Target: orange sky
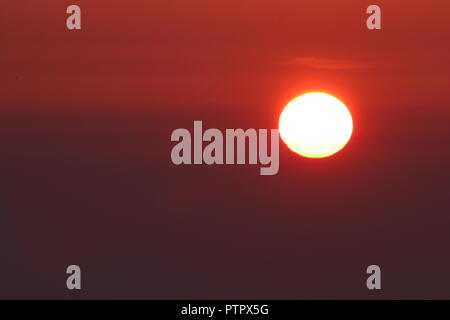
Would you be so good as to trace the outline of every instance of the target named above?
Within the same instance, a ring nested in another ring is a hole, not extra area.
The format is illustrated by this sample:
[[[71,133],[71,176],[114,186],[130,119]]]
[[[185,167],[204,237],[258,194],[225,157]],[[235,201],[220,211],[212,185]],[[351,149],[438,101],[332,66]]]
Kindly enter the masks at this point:
[[[68,262],[83,265],[89,280],[80,297],[261,299],[298,298],[374,298],[364,285],[365,265],[376,263],[387,269],[382,298],[448,298],[449,259],[450,119],[450,33],[450,1],[388,0],[122,0],[11,0],[2,2],[0,12],[0,159],[1,169],[0,190],[0,276],[0,297],[73,298],[73,292],[64,290],[64,272]],[[299,157],[280,143],[280,171],[276,176],[262,177],[254,166],[175,166],[170,160],[170,133],[178,127],[192,129],[193,120],[203,120],[204,128],[276,128],[280,111],[291,99],[309,90],[329,92],[345,103],[353,114],[354,132],[347,146],[331,158],[316,160]],[[82,31],[66,30],[66,7],[72,3],[82,6]],[[382,31],[366,30],[366,8],[373,3],[382,7]]]
[[[161,1],[75,1],[82,9],[82,31],[70,32],[65,27],[65,8],[71,3],[46,0],[34,1],[4,2],[0,15],[0,29],[3,46],[0,58],[3,66],[1,76],[2,108],[26,108],[68,110],[72,109],[121,108],[157,109],[164,108],[226,108],[230,111],[243,106],[253,109],[277,108],[298,94],[309,89],[329,91],[348,101],[353,99],[361,107],[366,100],[399,105],[432,101],[434,106],[448,105],[449,70],[450,4],[444,1],[341,1],[327,0],[305,1],[224,1]],[[382,31],[368,31],[365,26],[365,8],[374,2],[382,7]]]

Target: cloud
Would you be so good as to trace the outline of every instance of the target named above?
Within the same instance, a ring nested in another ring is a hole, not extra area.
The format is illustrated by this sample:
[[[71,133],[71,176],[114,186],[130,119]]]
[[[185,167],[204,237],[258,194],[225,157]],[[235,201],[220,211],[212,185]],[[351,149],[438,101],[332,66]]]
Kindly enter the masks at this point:
[[[304,57],[297,57],[290,60],[284,62],[283,64],[293,65],[297,65],[313,69],[336,70],[362,69],[367,69],[372,68],[372,65],[368,63],[354,60],[338,59],[331,59],[308,56]]]

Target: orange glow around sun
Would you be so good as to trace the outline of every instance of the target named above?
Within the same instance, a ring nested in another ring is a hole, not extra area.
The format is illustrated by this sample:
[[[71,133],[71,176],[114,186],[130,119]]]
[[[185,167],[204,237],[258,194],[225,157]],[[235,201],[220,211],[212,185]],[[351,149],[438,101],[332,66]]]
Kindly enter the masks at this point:
[[[347,143],[352,135],[353,127],[352,117],[346,106],[338,99],[330,95],[319,92],[310,92],[302,95],[294,99],[287,104],[281,114],[279,120],[279,130],[281,138],[288,147],[293,151],[305,157],[312,158],[322,158],[330,156],[342,149]]]

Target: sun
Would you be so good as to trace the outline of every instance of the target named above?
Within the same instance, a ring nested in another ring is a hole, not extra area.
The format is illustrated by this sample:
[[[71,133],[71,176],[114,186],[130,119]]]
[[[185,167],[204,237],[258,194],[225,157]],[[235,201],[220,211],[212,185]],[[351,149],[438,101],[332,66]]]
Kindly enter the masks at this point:
[[[287,104],[280,115],[279,122],[279,130],[281,138],[290,149],[302,156],[310,158],[322,158],[330,156],[342,149],[347,143],[352,135],[353,127],[353,121],[349,110],[340,100],[335,97],[325,93],[319,92],[311,92],[302,95],[294,99]]]

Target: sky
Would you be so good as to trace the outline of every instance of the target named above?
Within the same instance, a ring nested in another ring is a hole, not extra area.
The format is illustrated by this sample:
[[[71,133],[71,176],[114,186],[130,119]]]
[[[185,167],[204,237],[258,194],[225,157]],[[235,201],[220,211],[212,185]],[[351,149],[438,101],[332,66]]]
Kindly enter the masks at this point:
[[[87,1],[65,2],[24,0],[3,2],[0,14],[0,84],[0,247],[3,257],[0,267],[0,298],[296,299],[321,298],[449,298],[450,268],[449,248],[450,126],[449,3],[442,1],[281,0],[241,1],[171,0]],[[281,110],[292,98],[309,91],[323,91],[336,96],[347,105],[354,119],[354,132],[348,146],[331,158],[316,160],[301,158],[280,143],[280,173],[270,177],[259,176],[259,166],[175,166],[170,162],[171,132],[178,127],[192,130],[194,120],[202,120],[205,128],[276,128]],[[76,263],[83,269],[83,291],[70,293],[65,287],[65,267]],[[375,293],[367,290],[365,268],[372,263],[382,266],[383,291]],[[82,30],[66,30],[66,6],[76,3],[82,10]],[[371,31],[366,28],[366,8],[375,3],[382,9],[382,30]]]

